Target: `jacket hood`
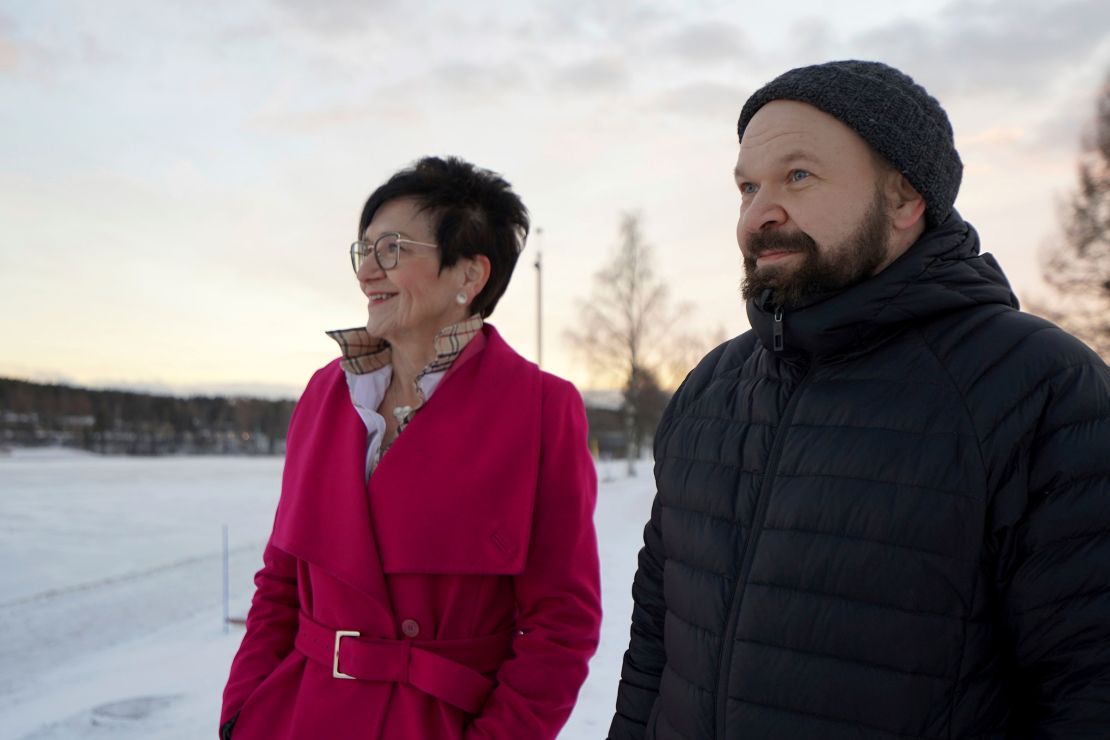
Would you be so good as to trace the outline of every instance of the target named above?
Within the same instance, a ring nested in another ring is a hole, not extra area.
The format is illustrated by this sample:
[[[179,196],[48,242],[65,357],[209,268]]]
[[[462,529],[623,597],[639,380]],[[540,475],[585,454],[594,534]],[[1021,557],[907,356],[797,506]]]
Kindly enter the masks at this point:
[[[997,262],[990,254],[981,254],[978,233],[954,211],[943,223],[926,231],[916,243],[882,272],[848,289],[822,296],[802,307],[784,309],[782,317],[783,352],[787,354],[828,355],[852,354],[871,347],[905,327],[943,314],[978,305],[1001,304],[1017,308],[1018,302]],[[775,306],[764,305],[757,299],[748,299],[747,310],[749,321],[765,347],[773,347]]]

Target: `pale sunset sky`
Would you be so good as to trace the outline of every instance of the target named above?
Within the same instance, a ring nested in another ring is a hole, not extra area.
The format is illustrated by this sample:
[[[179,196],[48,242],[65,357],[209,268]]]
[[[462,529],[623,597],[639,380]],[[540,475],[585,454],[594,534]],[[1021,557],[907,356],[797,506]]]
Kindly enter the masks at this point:
[[[323,330],[362,324],[366,309],[346,256],[363,201],[393,171],[426,154],[455,154],[503,174],[521,195],[542,235],[532,237],[492,321],[522,355],[536,358],[534,253],[539,242],[544,254],[544,367],[588,387],[596,383],[562,337],[617,240],[621,212],[637,211],[673,300],[692,302],[691,328],[733,335],[748,328],[738,290],[742,270],[734,233],[739,200],[731,177],[737,151],[736,118],[745,99],[758,86],[793,66],[841,58],[877,59],[895,65],[924,85],[949,111],[966,169],[957,208],[977,229],[1023,299],[1040,295],[1037,252],[1054,234],[1058,203],[1073,185],[1079,137],[1110,64],[1110,1],[1029,0],[720,2],[704,1],[384,2],[380,0],[103,0],[3,0],[0,17],[0,376],[98,386],[295,397],[313,370],[337,354]]]

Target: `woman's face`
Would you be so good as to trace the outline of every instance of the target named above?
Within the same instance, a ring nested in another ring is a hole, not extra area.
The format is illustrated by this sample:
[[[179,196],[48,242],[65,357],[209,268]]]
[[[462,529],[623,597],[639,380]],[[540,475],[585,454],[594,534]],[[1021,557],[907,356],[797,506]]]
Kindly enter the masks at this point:
[[[416,246],[406,246],[403,241],[397,266],[387,272],[382,270],[372,256],[364,260],[357,273],[361,290],[368,299],[367,329],[372,335],[386,339],[392,344],[414,342],[430,344],[439,330],[468,316],[473,286],[468,286],[465,270],[468,260],[462,259],[454,266],[440,271],[440,250]],[[384,233],[397,232],[404,239],[431,244],[435,243],[435,223],[428,214],[419,212],[415,200],[407,197],[385,202],[378,210],[362,235],[366,242],[371,243]],[[461,292],[466,293],[467,303],[460,304],[456,297]]]

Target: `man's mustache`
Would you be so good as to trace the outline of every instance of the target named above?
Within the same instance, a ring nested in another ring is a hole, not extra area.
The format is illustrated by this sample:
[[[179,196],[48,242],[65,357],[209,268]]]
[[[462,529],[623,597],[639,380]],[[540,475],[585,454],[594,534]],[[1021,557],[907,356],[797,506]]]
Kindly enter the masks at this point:
[[[758,232],[749,236],[747,244],[749,253],[752,259],[756,259],[764,254],[774,252],[800,252],[810,254],[816,254],[817,246],[814,240],[808,235],[803,232],[785,233],[773,231]]]

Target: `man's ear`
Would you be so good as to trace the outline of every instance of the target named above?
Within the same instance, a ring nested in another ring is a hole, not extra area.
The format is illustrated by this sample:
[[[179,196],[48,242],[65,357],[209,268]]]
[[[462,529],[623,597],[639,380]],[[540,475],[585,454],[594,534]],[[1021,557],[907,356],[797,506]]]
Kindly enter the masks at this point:
[[[896,230],[903,231],[914,229],[919,223],[924,224],[925,200],[911,184],[903,174],[892,170],[886,176],[884,186],[884,193],[890,217],[891,224]]]

